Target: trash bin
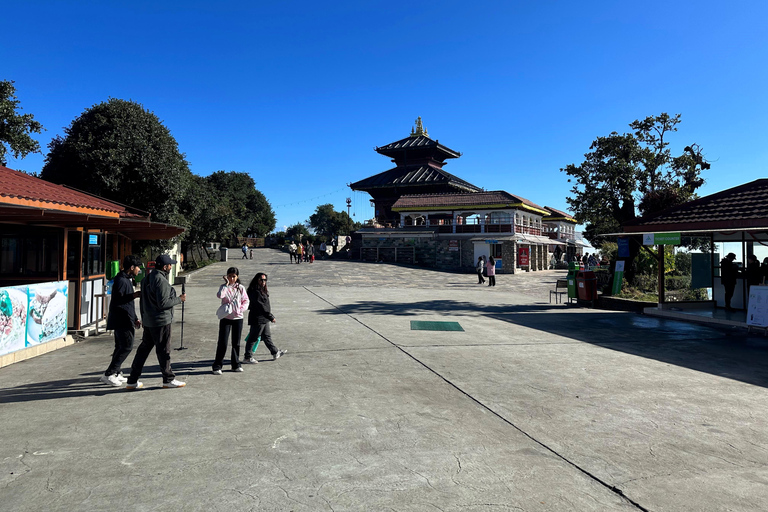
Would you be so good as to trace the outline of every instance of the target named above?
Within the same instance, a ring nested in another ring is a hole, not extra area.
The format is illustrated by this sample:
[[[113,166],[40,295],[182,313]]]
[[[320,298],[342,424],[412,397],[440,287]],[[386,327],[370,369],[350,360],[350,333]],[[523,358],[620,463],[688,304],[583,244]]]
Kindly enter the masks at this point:
[[[577,299],[578,297],[576,281],[576,275],[579,270],[579,265],[575,262],[571,262],[569,265],[569,270],[567,276],[567,295],[569,299]]]
[[[221,257],[221,261],[227,261],[228,259],[228,249],[225,247],[221,247],[220,249]]]
[[[580,270],[577,274],[576,278],[578,291],[578,300],[587,301],[594,302],[597,298],[597,279],[595,273],[592,271]]]
[[[106,276],[108,280],[113,280],[120,270],[120,261],[108,261]]]

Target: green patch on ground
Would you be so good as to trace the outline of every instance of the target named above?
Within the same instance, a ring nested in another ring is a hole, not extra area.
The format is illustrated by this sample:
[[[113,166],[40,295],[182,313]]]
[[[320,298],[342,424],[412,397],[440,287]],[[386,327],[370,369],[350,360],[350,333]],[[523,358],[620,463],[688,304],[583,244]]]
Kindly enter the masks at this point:
[[[458,322],[427,321],[411,321],[411,330],[443,331],[465,331]]]

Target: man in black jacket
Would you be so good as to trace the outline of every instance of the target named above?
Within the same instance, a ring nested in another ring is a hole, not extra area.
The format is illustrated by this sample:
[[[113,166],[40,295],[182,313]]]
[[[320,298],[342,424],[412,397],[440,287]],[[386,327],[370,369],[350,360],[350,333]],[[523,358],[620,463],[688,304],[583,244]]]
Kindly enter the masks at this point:
[[[734,309],[731,306],[731,302],[737,282],[737,278],[739,271],[737,264],[733,261],[737,258],[734,253],[729,253],[721,260],[720,265],[721,282],[724,288],[724,296],[725,308],[730,311]]]
[[[121,366],[133,348],[135,329],[141,327],[141,323],[136,314],[135,310],[134,299],[140,296],[140,292],[134,292],[134,279],[140,273],[141,265],[140,259],[133,255],[128,255],[124,258],[122,271],[115,276],[113,283],[106,328],[113,331],[115,343],[115,347],[110,365],[99,380],[105,384],[117,387],[122,385],[127,379],[121,374]]]

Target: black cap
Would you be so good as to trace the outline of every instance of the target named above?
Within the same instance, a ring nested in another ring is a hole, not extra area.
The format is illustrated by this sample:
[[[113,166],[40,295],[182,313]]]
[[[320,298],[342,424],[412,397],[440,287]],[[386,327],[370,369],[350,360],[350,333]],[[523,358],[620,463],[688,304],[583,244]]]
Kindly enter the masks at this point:
[[[162,267],[163,266],[170,264],[176,264],[177,262],[176,260],[172,259],[169,255],[165,254],[162,254],[156,258],[156,266]]]

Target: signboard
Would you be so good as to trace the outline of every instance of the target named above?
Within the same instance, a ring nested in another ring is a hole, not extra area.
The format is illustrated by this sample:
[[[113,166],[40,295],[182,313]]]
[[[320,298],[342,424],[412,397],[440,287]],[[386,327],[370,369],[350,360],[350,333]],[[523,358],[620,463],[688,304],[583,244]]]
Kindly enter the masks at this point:
[[[528,266],[529,264],[529,248],[525,247],[520,247],[518,251],[518,264],[521,266]]]
[[[99,245],[98,235],[92,234],[93,235],[89,235],[89,245]]]
[[[618,258],[630,258],[629,237],[620,237],[617,239],[618,249]]]
[[[488,244],[497,244],[499,243],[498,240],[485,240],[485,243]]]
[[[750,287],[747,311],[747,326],[768,327],[768,286],[758,286],[754,285]]]
[[[68,305],[68,281],[41,283],[25,286],[0,288],[0,356],[5,354],[66,336]]]
[[[459,251],[459,241],[457,240],[449,240],[449,242],[448,247],[449,251]]]
[[[679,232],[677,233],[648,233],[643,235],[643,245],[681,245],[681,236]]]
[[[612,289],[612,295],[618,295],[621,291],[622,284],[623,280],[625,265],[625,261],[620,260],[616,262],[615,269],[613,284]]]

